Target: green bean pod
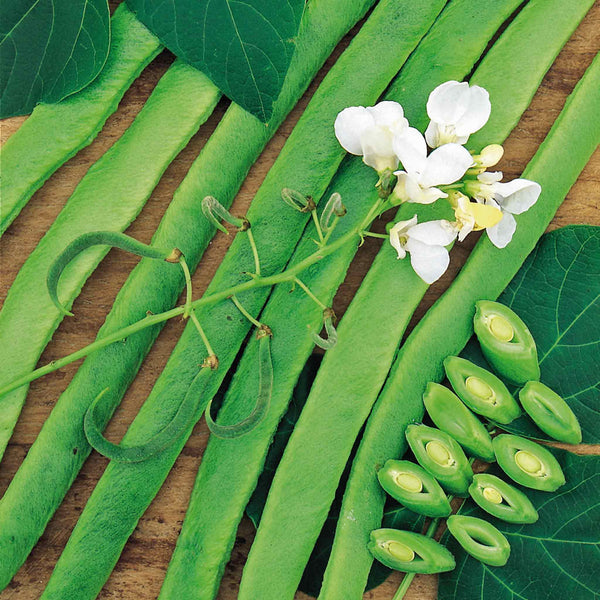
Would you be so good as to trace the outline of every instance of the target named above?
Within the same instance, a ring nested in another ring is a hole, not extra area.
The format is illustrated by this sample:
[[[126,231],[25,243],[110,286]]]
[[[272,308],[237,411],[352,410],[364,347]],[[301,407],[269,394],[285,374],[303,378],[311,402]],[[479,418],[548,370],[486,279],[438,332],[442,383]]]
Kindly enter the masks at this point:
[[[504,535],[490,523],[482,519],[464,515],[451,515],[447,521],[448,529],[466,552],[484,564],[500,567],[507,563],[510,553],[510,544]]]
[[[499,375],[513,383],[520,385],[530,380],[539,380],[540,374],[536,344],[528,328],[516,313],[501,303],[484,300],[476,302],[476,310],[473,322],[474,330],[484,355],[489,363]]]
[[[142,257],[162,260],[172,263],[177,263],[183,255],[178,249],[164,249],[145,244],[123,233],[114,231],[96,231],[82,234],[74,240],[61,252],[50,266],[46,280],[49,295],[53,303],[64,315],[73,316],[73,314],[61,304],[58,298],[58,286],[61,275],[66,267],[73,259],[86,250],[97,245],[106,245],[114,248],[118,248]]]
[[[323,313],[323,322],[327,336],[326,338],[313,331],[310,333],[315,344],[321,348],[327,350],[329,350],[334,347],[337,343],[338,338],[337,331],[334,324],[335,315],[331,308],[326,308]]]
[[[94,401],[86,413],[84,420],[84,429],[87,440],[94,449],[102,455],[116,462],[133,463],[145,461],[174,444],[176,440],[182,436],[193,422],[199,405],[204,400],[203,395],[212,369],[208,366],[203,366],[193,381],[183,401],[172,420],[161,430],[147,441],[133,445],[114,444],[104,437],[96,415],[98,405],[107,390],[103,391]]]
[[[440,430],[423,425],[413,425],[408,426],[406,430],[406,439],[419,464],[436,478],[446,490],[454,494],[465,495],[473,476],[472,469],[460,445],[448,434]]]
[[[436,479],[429,474],[425,469],[409,461],[389,459],[377,473],[379,481],[383,489],[392,497],[403,505],[416,513],[431,517],[446,517],[451,514],[452,510],[446,494]]]
[[[507,424],[511,422],[521,414],[521,410],[504,383],[492,373],[468,360],[455,356],[450,356],[443,361],[445,372],[454,390],[459,397],[472,411],[501,424]]]
[[[377,560],[389,568],[404,572],[429,574],[450,571],[455,568],[455,560],[451,553],[443,546],[431,538],[417,533],[392,529],[382,528],[371,532],[368,549]]]
[[[264,418],[269,408],[273,387],[273,366],[271,354],[271,345],[272,331],[263,324],[256,335],[259,342],[258,358],[259,362],[259,391],[255,405],[251,413],[237,423],[230,425],[217,424],[211,416],[212,398],[208,402],[205,411],[205,417],[208,427],[212,434],[218,437],[228,439],[235,439],[253,430]]]
[[[521,491],[494,475],[486,473],[474,475],[472,483],[469,487],[469,494],[479,507],[494,516],[507,522],[518,524],[528,524],[536,522],[538,518],[537,511],[527,496]]]
[[[538,381],[530,381],[519,391],[519,400],[525,411],[540,429],[554,439],[571,444],[579,444],[582,440],[581,428],[577,418],[567,403],[555,392],[547,386]]]
[[[444,386],[430,381],[423,396],[423,400],[426,410],[437,427],[451,436],[471,455],[482,459],[488,462],[493,462],[495,458],[490,434],[482,423],[463,403],[454,393]]]
[[[493,439],[493,444],[498,464],[509,477],[523,486],[538,490],[553,492],[565,483],[564,475],[558,462],[548,449],[531,440],[510,434],[502,434]]]

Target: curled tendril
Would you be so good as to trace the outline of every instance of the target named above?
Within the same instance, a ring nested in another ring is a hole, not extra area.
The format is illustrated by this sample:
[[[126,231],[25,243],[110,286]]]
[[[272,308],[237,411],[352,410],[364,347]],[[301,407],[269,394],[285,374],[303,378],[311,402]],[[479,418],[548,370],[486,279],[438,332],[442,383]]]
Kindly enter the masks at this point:
[[[202,201],[201,206],[203,214],[214,226],[225,234],[230,234],[222,223],[224,221],[234,226],[240,231],[247,231],[250,227],[250,222],[244,217],[237,217],[231,214],[217,199],[212,196],[206,196]]]
[[[299,192],[290,188],[283,188],[281,192],[281,196],[284,201],[287,204],[300,212],[306,213],[315,210],[316,205],[311,196],[306,196]]]
[[[347,213],[346,208],[342,201],[340,193],[334,192],[330,197],[324,208],[320,218],[320,225],[323,233],[327,233],[327,232],[331,226],[332,217],[342,217]]]
[[[106,231],[98,231],[83,234],[70,243],[58,256],[49,268],[46,281],[49,294],[52,301],[62,314],[69,316],[74,316],[60,302],[58,298],[58,286],[60,278],[64,270],[73,259],[82,252],[95,245],[105,245],[116,247],[142,257],[164,260],[171,263],[179,263],[182,259],[182,253],[177,249],[167,249],[151,246],[138,241],[120,232]]]
[[[230,439],[237,438],[253,430],[262,420],[266,414],[270,405],[273,386],[273,369],[271,353],[271,345],[272,331],[266,326],[262,324],[257,333],[259,344],[258,352],[259,360],[259,391],[256,403],[251,413],[239,422],[231,425],[221,425],[216,423],[211,416],[212,400],[208,403],[205,413],[206,421],[210,431],[217,437]]]
[[[196,420],[198,408],[202,399],[207,383],[212,372],[211,364],[205,363],[194,379],[187,392],[173,419],[161,430],[147,441],[141,444],[130,446],[112,443],[103,436],[101,428],[98,424],[97,413],[102,397],[108,392],[108,388],[102,391],[93,402],[87,411],[84,418],[84,430],[87,440],[94,449],[102,455],[116,462],[133,463],[145,461],[173,445]]]
[[[334,325],[335,315],[332,309],[328,308],[323,312],[323,321],[327,336],[327,339],[312,331],[312,337],[315,344],[323,349],[328,350],[334,347],[337,342],[337,332]]]

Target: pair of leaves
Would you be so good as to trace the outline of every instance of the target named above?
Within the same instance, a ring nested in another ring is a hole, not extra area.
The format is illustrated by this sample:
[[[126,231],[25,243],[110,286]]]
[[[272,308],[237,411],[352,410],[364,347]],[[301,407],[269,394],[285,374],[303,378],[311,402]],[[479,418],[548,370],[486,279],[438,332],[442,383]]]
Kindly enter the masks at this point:
[[[186,62],[202,71],[232,100],[259,118],[262,122],[267,122],[273,111],[273,104],[280,92],[295,48],[294,42],[303,12],[305,0],[126,0],[136,15],[161,41],[171,51]]]
[[[535,524],[517,525],[505,523],[488,515],[468,500],[458,513],[479,517],[491,521],[507,538],[511,546],[511,553],[508,563],[503,568],[489,567],[467,555],[453,538],[446,533],[442,539],[456,558],[457,565],[455,570],[440,576],[438,600],[537,600],[558,599],[595,600],[600,598],[600,572],[599,566],[600,542],[598,527],[600,520],[600,456],[578,456],[567,451],[553,450],[565,474],[566,484],[555,493],[523,489],[538,511],[539,519]],[[495,464],[489,472],[504,477]]]
[[[545,235],[518,273],[500,297],[499,302],[511,307],[526,323],[536,341],[541,369],[541,381],[561,395],[574,411],[581,425],[584,443],[600,443],[600,226],[568,226]],[[531,419],[525,415],[502,428],[512,433],[537,439],[549,440],[547,436],[537,428]],[[476,343],[472,340],[465,350],[463,356],[489,369]]]
[[[88,85],[100,72],[108,56],[110,37],[110,18],[107,0],[10,0],[3,2],[0,11],[0,118],[30,113],[39,102],[51,103],[56,102]]]

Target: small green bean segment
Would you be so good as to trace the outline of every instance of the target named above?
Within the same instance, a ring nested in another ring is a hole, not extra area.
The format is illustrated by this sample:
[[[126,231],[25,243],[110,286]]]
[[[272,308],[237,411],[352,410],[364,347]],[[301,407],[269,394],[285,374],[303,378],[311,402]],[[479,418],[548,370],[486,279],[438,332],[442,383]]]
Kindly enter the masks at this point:
[[[378,479],[383,489],[392,497],[403,505],[416,513],[431,517],[447,517],[452,511],[448,498],[437,480],[422,467],[406,460],[399,460],[389,459],[378,472]]]
[[[447,521],[448,529],[466,552],[484,564],[500,567],[507,563],[510,553],[510,544],[504,535],[490,523],[482,519],[464,515],[451,515]]]
[[[454,494],[465,495],[473,476],[472,469],[460,445],[449,435],[441,430],[422,425],[408,425],[406,432],[406,439],[417,460],[421,466],[436,478],[446,490]]]
[[[572,444],[579,444],[582,440],[581,428],[577,418],[565,400],[550,388],[538,381],[530,381],[519,391],[519,400],[524,410],[544,433],[556,440]]]
[[[97,245],[106,245],[126,251],[142,257],[165,260],[167,262],[178,262],[182,254],[176,249],[163,249],[145,244],[123,233],[114,231],[97,231],[82,234],[70,243],[58,256],[50,266],[46,280],[48,291],[53,304],[65,315],[72,316],[74,315],[62,305],[58,298],[58,288],[61,275],[69,263],[77,256],[86,250]]]
[[[423,397],[424,405],[430,417],[437,427],[451,436],[472,456],[491,462],[495,460],[491,437],[484,425],[451,390],[437,383],[429,382]]]
[[[503,382],[493,374],[485,369],[465,359],[455,356],[450,356],[444,360],[444,368],[447,376],[454,390],[459,397],[472,411],[501,424],[507,424],[511,422],[521,414],[520,408]]]
[[[502,434],[493,439],[493,444],[497,459],[499,465],[508,476],[516,482],[522,485],[533,489],[552,492],[556,490],[565,483],[564,475],[558,462],[548,449],[530,440],[514,435]]]
[[[513,311],[503,304],[486,300],[481,300],[476,303],[476,312],[474,318],[474,330],[484,355],[492,367],[499,375],[513,383],[519,385],[531,380],[539,380],[540,374],[536,345],[532,335],[522,319]]]
[[[509,523],[522,524],[535,523],[538,519],[537,511],[527,496],[521,491],[494,475],[486,473],[474,475],[472,483],[469,487],[469,494],[478,506],[490,514]]]
[[[382,528],[371,532],[368,548],[372,555],[380,562],[390,568],[405,572],[430,574],[450,571],[455,568],[455,560],[451,553],[443,546],[429,537],[413,532]]]

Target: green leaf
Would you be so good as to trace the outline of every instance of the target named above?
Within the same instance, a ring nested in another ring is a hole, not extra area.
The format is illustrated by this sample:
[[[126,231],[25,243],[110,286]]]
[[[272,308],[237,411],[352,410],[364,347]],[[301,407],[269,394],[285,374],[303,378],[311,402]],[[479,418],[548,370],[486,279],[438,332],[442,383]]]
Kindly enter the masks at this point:
[[[306,0],[126,0],[136,15],[161,41],[170,50],[185,61],[204,72],[229,98],[265,122],[270,118],[274,102],[279,94],[295,48],[295,41]]]
[[[528,525],[513,525],[494,519],[469,502],[465,503],[459,512],[483,518],[490,521],[504,533],[511,544],[511,554],[506,567],[497,568],[484,565],[466,554],[453,538],[445,534],[442,540],[455,556],[457,565],[455,570],[440,577],[438,600],[539,600],[558,599],[591,600],[600,598],[600,544],[598,530],[600,519],[600,456],[578,456],[567,451],[553,450],[565,474],[567,483],[555,493],[525,490],[540,514],[538,522]],[[493,466],[489,471],[499,474],[497,466]]]
[[[541,381],[561,395],[570,406],[580,421],[584,443],[600,443],[600,227],[577,225],[560,228],[543,236],[537,247],[500,297],[498,301],[511,307],[526,323],[536,341],[541,368]],[[537,439],[549,439],[527,416],[523,416],[503,427],[506,431]],[[472,340],[463,352],[463,356],[489,369],[476,343]]]
[[[2,3],[0,14],[0,118],[29,114],[38,102],[53,103],[85,87],[99,74],[108,56],[110,36],[110,18],[107,0],[9,0]]]

